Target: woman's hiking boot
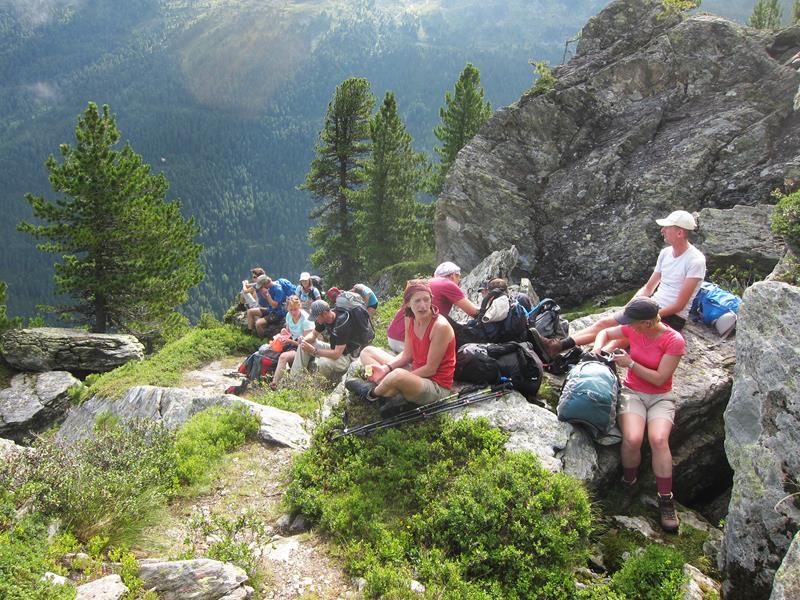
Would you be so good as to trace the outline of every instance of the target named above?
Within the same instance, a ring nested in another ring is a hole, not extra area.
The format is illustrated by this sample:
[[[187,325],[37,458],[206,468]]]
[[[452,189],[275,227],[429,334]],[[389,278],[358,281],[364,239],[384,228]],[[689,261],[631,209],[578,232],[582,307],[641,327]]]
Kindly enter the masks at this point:
[[[345,383],[345,388],[357,397],[363,400],[371,402],[377,401],[378,397],[373,394],[376,384],[372,382],[366,381],[356,378],[350,378]]]
[[[658,502],[660,514],[660,523],[663,530],[672,533],[677,532],[680,521],[675,508],[672,493],[667,496],[658,495]]]
[[[561,344],[560,340],[547,338],[543,336],[540,332],[533,327],[529,328],[529,338],[535,349],[539,350],[537,353],[544,362],[549,362],[554,360],[561,352]]]

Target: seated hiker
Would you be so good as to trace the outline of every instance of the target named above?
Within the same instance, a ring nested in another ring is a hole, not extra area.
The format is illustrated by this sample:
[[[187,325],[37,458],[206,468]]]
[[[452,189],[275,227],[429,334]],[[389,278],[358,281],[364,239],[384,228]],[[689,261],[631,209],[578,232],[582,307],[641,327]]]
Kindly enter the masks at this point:
[[[314,329],[314,323],[309,319],[309,315],[302,308],[301,300],[295,295],[291,295],[286,304],[287,313],[285,319],[286,327],[280,331],[285,348],[296,348],[305,335]],[[286,349],[280,355],[270,387],[272,390],[277,389],[287,364],[291,364],[297,354],[295,349]]]
[[[250,324],[252,319],[255,325],[256,332],[259,337],[264,337],[270,324],[280,323],[285,317],[285,296],[284,287],[278,282],[272,280],[268,275],[261,275],[256,279],[255,286],[259,302],[259,307],[247,310],[248,329],[252,329]]]
[[[331,304],[335,304],[337,298],[341,290],[335,286],[328,289],[325,294]]]
[[[394,356],[377,347],[369,346],[362,351],[361,362],[367,367],[372,367],[372,372],[367,381],[352,378],[345,383],[346,388],[356,394],[369,400],[386,399],[382,415],[402,409],[406,401],[419,405],[430,403],[450,395],[455,371],[455,336],[449,323],[438,311],[432,302],[432,291],[426,281],[417,279],[408,282],[404,292],[406,346],[400,355]],[[400,368],[410,362],[411,371]]]
[[[364,284],[356,284],[350,290],[360,295],[363,300],[368,312],[370,316],[373,316],[377,309],[379,302],[377,297],[371,288],[370,288]]]
[[[255,287],[255,281],[259,276],[264,274],[264,270],[258,266],[250,270],[251,276],[250,280],[242,280],[242,288],[240,292],[241,299],[247,309],[259,307],[259,304]]]
[[[362,349],[374,338],[374,333],[368,313],[363,306],[347,308],[336,305],[332,308],[323,300],[317,300],[312,303],[309,317],[315,324],[315,328],[301,339],[291,371],[295,373],[307,367],[311,357],[316,358],[317,371],[332,381],[345,372],[352,361],[357,358]],[[329,335],[330,343],[328,348],[318,343],[318,338],[325,333]]]
[[[668,246],[661,250],[653,272],[647,282],[637,293],[635,297],[651,297],[660,305],[659,314],[663,322],[678,332],[682,330],[688,317],[689,309],[706,272],[706,261],[704,256],[689,240],[690,232],[696,229],[696,221],[689,212],[679,210],[673,212],[664,219],[657,219],[656,223],[661,226],[661,235]],[[574,346],[591,343],[599,331],[619,324],[618,318],[624,311],[619,311],[610,317],[603,318],[594,324],[562,340],[542,339],[545,349],[551,357]]]
[[[461,278],[461,269],[455,263],[447,261],[438,265],[432,278],[428,280],[433,296],[433,303],[441,315],[448,317],[454,305],[471,317],[476,316],[480,308],[469,300],[459,286]],[[405,308],[401,306],[389,326],[387,333],[389,347],[395,352],[402,352],[404,339],[404,320]]]
[[[679,520],[674,507],[672,491],[672,457],[669,445],[669,438],[674,421],[676,396],[672,390],[672,377],[685,351],[685,343],[681,334],[664,324],[659,314],[660,306],[653,298],[637,297],[630,302],[619,316],[620,325],[601,331],[595,339],[594,348],[595,353],[614,344],[615,340],[623,340],[629,344],[629,351],[617,350],[613,358],[617,365],[627,368],[618,406],[618,422],[623,435],[621,450],[624,485],[634,485],[641,460],[641,448],[646,428],[652,456],[652,467],[656,481],[662,528],[666,531],[677,532]]]
[[[306,311],[310,309],[311,303],[315,300],[321,299],[321,293],[313,284],[311,275],[307,272],[302,272],[299,278],[299,282],[296,288],[295,292],[301,303],[302,309]]]

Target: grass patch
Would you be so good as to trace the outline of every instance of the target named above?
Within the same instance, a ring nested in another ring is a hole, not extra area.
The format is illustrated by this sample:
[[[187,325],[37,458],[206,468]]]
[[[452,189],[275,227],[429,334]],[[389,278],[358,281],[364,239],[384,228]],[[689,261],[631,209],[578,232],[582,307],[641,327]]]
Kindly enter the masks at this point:
[[[436,264],[434,255],[431,253],[421,256],[420,259],[401,262],[385,267],[376,273],[371,278],[372,281],[378,281],[387,278],[389,279],[388,292],[393,295],[401,294],[405,287],[406,282],[411,279],[420,278],[429,278],[434,271]]]
[[[613,307],[624,306],[636,293],[640,288],[623,292],[607,298],[603,298],[599,303],[597,300],[589,300],[583,304],[565,309],[562,316],[568,320],[572,321],[588,315],[599,313]]]
[[[387,329],[403,302],[402,294],[390,298],[380,304],[373,318],[373,324],[375,332],[375,338],[372,343],[372,345],[388,349]]]
[[[411,578],[423,581],[431,597],[484,598],[564,597],[573,591],[572,568],[585,563],[592,516],[586,492],[574,478],[545,471],[532,453],[509,453],[503,448],[507,437],[483,419],[453,420],[447,417],[412,426],[391,429],[363,438],[352,436],[329,442],[327,431],[342,424],[335,417],[322,424],[315,433],[310,450],[295,458],[285,498],[292,512],[302,512],[335,539],[343,541],[346,569],[366,579],[365,597],[409,598],[408,584]]]
[[[296,413],[305,418],[310,419],[319,418],[324,398],[329,392],[331,384],[327,379],[319,375],[303,372],[300,376],[294,377],[287,372],[283,381],[287,386],[282,386],[277,390],[271,390],[267,387],[262,387],[254,391],[248,396],[249,400],[261,404]]]
[[[181,381],[183,372],[197,368],[210,361],[222,358],[232,354],[252,353],[260,345],[258,339],[232,326],[225,325],[207,329],[194,329],[178,340],[168,344],[154,355],[142,361],[128,363],[108,373],[95,377],[91,376],[86,380],[90,385],[89,394],[109,398],[119,398],[131,387],[138,385],[175,386]]]

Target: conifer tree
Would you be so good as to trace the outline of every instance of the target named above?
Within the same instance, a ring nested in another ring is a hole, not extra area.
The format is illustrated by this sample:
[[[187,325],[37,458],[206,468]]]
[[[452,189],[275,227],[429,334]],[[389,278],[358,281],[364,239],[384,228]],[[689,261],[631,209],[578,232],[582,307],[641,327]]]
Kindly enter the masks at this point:
[[[75,304],[56,307],[63,316],[79,322],[88,322],[93,332],[105,332],[110,326],[130,331],[135,322],[150,329],[174,319],[174,308],[186,301],[188,289],[200,282],[203,276],[199,259],[202,247],[192,241],[198,232],[193,220],[182,218],[179,203],[164,200],[169,185],[163,174],[155,175],[127,142],[121,150],[113,149],[121,137],[107,105],[100,112],[95,103],[90,103],[75,127],[76,145],[61,144],[62,163],[51,155],[46,162],[52,189],[63,196],[53,202],[29,194],[25,197],[32,207],[34,216],[45,224],[19,223],[18,229],[49,241],[38,245],[40,250],[62,254],[61,262],[55,264],[56,291],[74,298]]]
[[[459,77],[452,94],[449,90],[445,94],[445,106],[440,109],[441,123],[434,128],[434,134],[442,142],[442,146],[434,149],[441,159],[431,184],[431,193],[437,195],[441,192],[445,177],[457,154],[476,133],[491,115],[491,104],[484,100],[484,92],[480,84],[480,74],[478,69],[468,62]]]
[[[754,6],[752,15],[748,20],[747,24],[752,27],[760,29],[776,29],[780,27],[781,22],[783,15],[783,10],[779,3],[779,0],[757,0]]]
[[[309,190],[321,204],[310,213],[310,218],[319,220],[318,225],[312,227],[308,237],[315,250],[311,256],[311,263],[318,267],[327,281],[343,286],[353,285],[362,270],[354,226],[353,193],[363,187],[365,177],[363,164],[370,151],[369,128],[370,118],[375,99],[371,93],[369,82],[363,78],[351,78],[342,82],[336,89],[327,111],[324,125],[316,145],[316,153],[301,189]]]
[[[423,185],[426,172],[426,159],[422,153],[413,150],[411,137],[398,115],[395,97],[392,92],[387,92],[381,107],[370,123],[370,135],[372,143],[372,152],[365,165],[367,187],[356,193],[358,238],[365,274],[373,274],[382,268],[400,261],[418,257],[424,248],[430,244],[431,234],[425,229],[425,222],[418,217],[424,212],[416,197]]]
[[[1,334],[9,329],[21,326],[21,319],[17,318],[8,318],[7,307],[5,303],[6,299],[7,285],[4,281],[0,281],[0,334]]]

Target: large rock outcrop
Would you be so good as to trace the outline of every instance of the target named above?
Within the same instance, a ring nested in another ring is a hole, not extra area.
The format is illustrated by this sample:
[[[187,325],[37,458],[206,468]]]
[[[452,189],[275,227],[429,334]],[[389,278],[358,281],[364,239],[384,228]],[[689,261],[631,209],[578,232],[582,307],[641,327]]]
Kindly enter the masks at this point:
[[[8,363],[17,370],[38,372],[56,370],[64,370],[73,372],[94,373],[110,371],[132,360],[142,360],[144,353],[144,347],[134,336],[118,334],[105,334],[91,333],[81,330],[45,327],[9,330],[3,337],[0,346],[3,356]]]
[[[149,386],[136,386],[131,388],[120,399],[109,399],[95,396],[71,410],[56,435],[57,440],[67,444],[92,435],[95,422],[99,415],[106,413],[119,417],[123,421],[138,419],[149,419],[160,420],[170,428],[178,427],[196,413],[212,406],[230,406],[237,403],[243,404],[262,421],[258,436],[263,441],[293,448],[307,447],[310,437],[305,418],[294,413],[263,405],[228,394],[214,394],[203,390]]]
[[[725,449],[734,474],[732,495],[726,520],[724,543],[720,558],[720,566],[725,578],[725,598],[755,600],[768,598],[775,573],[800,526],[800,503],[796,499],[800,478],[800,289],[777,281],[755,283],[745,293],[737,327],[735,376],[731,398],[725,413]]]
[[[0,390],[0,436],[19,442],[46,429],[63,418],[69,406],[69,397],[68,390],[80,381],[66,371],[52,371],[39,374],[20,373],[14,376],[10,383],[10,387]]]
[[[770,191],[800,172],[800,115],[792,109],[800,74],[781,60],[799,41],[783,35],[779,53],[773,36],[709,15],[665,15],[662,0],[616,0],[584,27],[575,58],[554,70],[556,85],[547,93],[527,93],[514,105],[497,111],[468,145],[462,149],[450,171],[437,205],[435,228],[437,256],[455,261],[467,270],[494,250],[515,245],[520,255],[515,275],[530,277],[540,294],[568,303],[639,287],[651,272],[661,242],[654,219],[680,207],[694,212],[704,207],[721,208],[770,202]]]

